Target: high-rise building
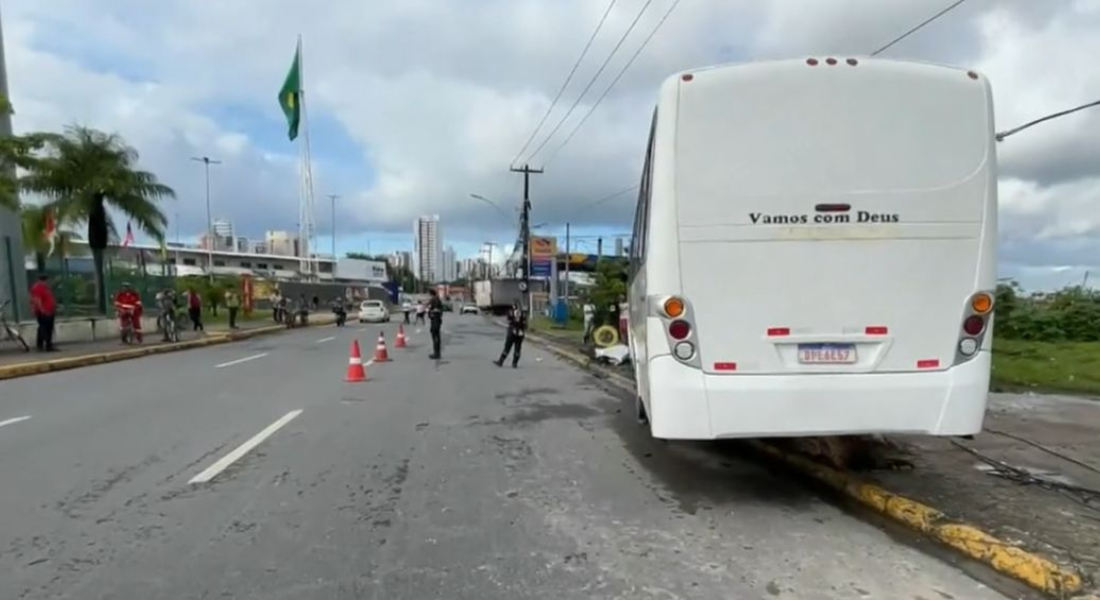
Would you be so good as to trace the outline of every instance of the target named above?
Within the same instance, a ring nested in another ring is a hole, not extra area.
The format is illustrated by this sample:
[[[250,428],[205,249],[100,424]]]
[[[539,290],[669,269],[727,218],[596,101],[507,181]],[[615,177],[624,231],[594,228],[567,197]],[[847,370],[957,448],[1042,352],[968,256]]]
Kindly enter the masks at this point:
[[[485,266],[485,262],[479,258],[464,258],[459,261],[457,276],[461,279],[480,279],[485,277],[487,272]]]
[[[617,237],[615,240],[615,256],[618,257],[624,256],[624,239],[621,237]]]
[[[412,270],[413,266],[412,253],[407,251],[395,251],[388,256],[387,261],[392,269],[407,269]]]
[[[443,278],[442,265],[443,261],[442,252],[442,237],[439,215],[427,215],[419,218],[414,222],[415,264],[415,272],[420,280],[427,283],[439,283]]]
[[[241,236],[236,237],[235,249],[237,252],[246,253],[250,252],[252,244],[248,237]]]
[[[442,280],[448,282],[454,282],[457,278],[457,260],[455,251],[452,246],[447,246],[442,255],[442,265],[441,270]]]
[[[265,244],[267,253],[275,255],[288,256],[297,256],[299,242],[298,236],[285,231],[274,230],[265,232]]]
[[[212,221],[212,228],[215,235],[221,238],[234,238],[234,227],[231,221],[224,219],[216,219]]]

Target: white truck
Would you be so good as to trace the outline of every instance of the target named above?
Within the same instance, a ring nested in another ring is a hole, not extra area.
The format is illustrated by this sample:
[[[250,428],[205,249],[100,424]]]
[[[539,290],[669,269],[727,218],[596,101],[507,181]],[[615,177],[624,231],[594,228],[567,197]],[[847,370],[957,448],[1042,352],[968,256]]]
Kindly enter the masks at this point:
[[[494,314],[503,314],[517,300],[524,301],[524,294],[521,290],[522,279],[516,278],[500,279],[476,281],[474,285],[474,297],[477,307],[483,312]]]

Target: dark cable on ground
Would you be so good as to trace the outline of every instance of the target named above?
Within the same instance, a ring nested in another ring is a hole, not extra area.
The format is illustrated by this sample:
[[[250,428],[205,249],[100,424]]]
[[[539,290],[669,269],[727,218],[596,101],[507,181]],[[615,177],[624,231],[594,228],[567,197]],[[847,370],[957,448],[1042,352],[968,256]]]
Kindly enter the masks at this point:
[[[598,34],[601,30],[617,0],[611,0],[608,5],[597,25],[558,91],[552,102],[534,130],[509,165],[513,168],[522,154],[526,151],[545,123],[562,96],[568,85],[571,81],[580,65],[582,63]]]

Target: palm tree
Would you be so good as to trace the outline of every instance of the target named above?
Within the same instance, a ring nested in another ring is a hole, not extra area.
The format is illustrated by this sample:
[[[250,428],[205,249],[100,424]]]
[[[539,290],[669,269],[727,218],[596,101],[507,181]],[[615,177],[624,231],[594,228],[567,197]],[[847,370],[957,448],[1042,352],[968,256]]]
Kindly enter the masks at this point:
[[[59,220],[87,224],[87,238],[95,266],[96,299],[100,310],[106,310],[106,292],[104,278],[104,252],[115,227],[107,208],[115,209],[157,241],[164,239],[167,218],[157,205],[158,200],[175,197],[174,190],[160,182],[154,174],[137,168],[138,153],[118,136],[82,126],[69,126],[63,135],[45,135],[43,150],[27,167],[27,174],[19,179],[19,185],[24,190],[42,195],[48,199],[48,207],[55,210]]]

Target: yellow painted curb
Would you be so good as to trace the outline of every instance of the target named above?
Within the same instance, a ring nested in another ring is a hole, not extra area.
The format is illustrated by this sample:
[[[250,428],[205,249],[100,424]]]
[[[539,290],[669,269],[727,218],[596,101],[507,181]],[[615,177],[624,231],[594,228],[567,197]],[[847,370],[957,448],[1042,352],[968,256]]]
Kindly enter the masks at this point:
[[[134,347],[111,352],[99,353],[49,360],[0,366],[0,380],[12,379],[21,377],[78,368],[92,365],[133,359],[156,354],[174,352],[247,339],[252,337],[288,330],[282,325],[271,325],[250,329],[216,333],[204,338],[175,343],[157,343],[146,346]],[[331,325],[327,322],[310,323],[307,327]]]
[[[929,506],[888,491],[876,485],[865,482],[850,474],[833,469],[802,456],[785,451],[775,446],[758,441],[750,441],[751,445],[759,451],[779,460],[835,490],[844,494],[896,522],[932,538],[972,559],[987,565],[999,572],[1022,582],[1032,588],[1059,599],[1070,598],[1082,591],[1084,581],[1076,569],[1058,564],[990,535],[971,525],[952,521],[942,512]],[[592,361],[584,356],[558,347],[541,336],[530,336],[550,351],[591,371]],[[631,393],[635,391],[634,382],[615,373],[605,372],[606,378],[617,387]],[[1100,600],[1096,595],[1075,596],[1073,600]]]

